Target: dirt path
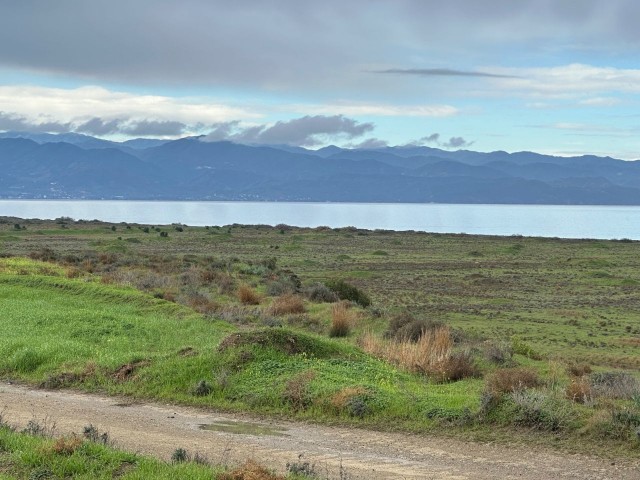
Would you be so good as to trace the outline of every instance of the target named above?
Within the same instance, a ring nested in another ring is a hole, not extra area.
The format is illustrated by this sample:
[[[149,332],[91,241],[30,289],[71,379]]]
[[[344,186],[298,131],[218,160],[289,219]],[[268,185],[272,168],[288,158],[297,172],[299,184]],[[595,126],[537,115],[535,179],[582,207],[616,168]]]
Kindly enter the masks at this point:
[[[224,414],[162,404],[133,404],[127,400],[69,392],[34,390],[21,386],[0,384],[0,409],[9,421],[22,427],[31,419],[55,421],[57,434],[80,432],[85,425],[91,424],[108,433],[120,448],[168,459],[177,447],[206,455],[211,461],[232,465],[251,458],[282,471],[286,462],[307,461],[314,464],[323,477],[340,478],[340,464],[349,478],[376,479],[532,479],[640,479],[640,461],[613,462],[584,456],[559,454],[537,449],[505,447],[501,445],[467,443],[457,440],[333,427],[328,427],[289,422],[271,422],[244,416]],[[214,430],[203,430],[201,425],[207,425]]]

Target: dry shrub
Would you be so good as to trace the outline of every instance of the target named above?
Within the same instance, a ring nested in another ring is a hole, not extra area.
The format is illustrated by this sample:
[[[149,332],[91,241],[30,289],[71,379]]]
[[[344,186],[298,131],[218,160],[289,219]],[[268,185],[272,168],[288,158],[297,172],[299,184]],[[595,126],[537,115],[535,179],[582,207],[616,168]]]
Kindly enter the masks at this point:
[[[587,377],[577,377],[572,379],[566,390],[566,397],[571,400],[577,403],[582,403],[587,404],[591,402],[593,398],[593,395],[591,385]]]
[[[279,475],[273,473],[253,460],[247,460],[244,465],[240,466],[229,472],[221,473],[217,478],[220,480],[285,480],[286,477]]]
[[[185,303],[194,310],[200,313],[205,314],[210,314],[216,312],[219,308],[219,304],[213,301],[206,296],[197,292],[189,293],[185,299]]]
[[[352,324],[355,320],[355,314],[350,310],[345,302],[341,302],[332,306],[332,321],[329,333],[329,337],[344,337],[348,335],[351,329]]]
[[[588,374],[592,373],[592,369],[590,365],[586,363],[572,363],[567,366],[567,372],[571,375],[575,377],[581,377]]]
[[[305,408],[311,404],[312,399],[309,389],[311,381],[315,378],[316,372],[312,370],[308,370],[300,373],[286,382],[284,391],[283,392],[283,399],[295,410],[300,410]]]
[[[441,326],[433,330],[425,332],[415,344],[412,340],[394,341],[385,341],[376,337],[370,333],[365,334],[360,341],[360,345],[365,351],[402,367],[410,371],[427,375],[438,381],[453,381],[472,376],[477,376],[479,372],[468,352],[453,352],[453,341],[449,327]]]
[[[70,279],[77,278],[81,277],[84,273],[79,269],[75,267],[68,267],[65,272],[65,276]]]
[[[71,455],[83,444],[83,440],[75,435],[68,437],[61,437],[57,439],[51,447],[52,452],[61,455]]]
[[[275,316],[290,314],[300,314],[306,311],[302,298],[297,295],[288,293],[275,298],[272,304],[268,310],[268,313]]]
[[[233,277],[227,273],[221,273],[216,279],[216,285],[217,283],[219,293],[224,295],[226,294],[230,294],[234,291],[235,287],[235,281]]]
[[[239,300],[242,304],[249,305],[259,305],[261,301],[261,296],[253,289],[249,285],[243,284],[238,288],[237,292],[237,296]]]
[[[499,369],[487,378],[486,385],[488,391],[497,396],[506,393],[520,391],[527,388],[532,388],[540,385],[540,380],[538,374],[530,368],[519,367],[517,368],[511,368]]]
[[[640,394],[640,383],[631,373],[616,371],[609,371],[605,372],[597,372],[590,375],[590,380],[593,391],[596,396],[616,399],[630,399]]]
[[[339,412],[345,412],[353,417],[363,417],[368,412],[369,408],[367,404],[367,399],[371,394],[367,389],[361,386],[355,387],[347,387],[342,389],[331,396],[329,400],[329,405]]]

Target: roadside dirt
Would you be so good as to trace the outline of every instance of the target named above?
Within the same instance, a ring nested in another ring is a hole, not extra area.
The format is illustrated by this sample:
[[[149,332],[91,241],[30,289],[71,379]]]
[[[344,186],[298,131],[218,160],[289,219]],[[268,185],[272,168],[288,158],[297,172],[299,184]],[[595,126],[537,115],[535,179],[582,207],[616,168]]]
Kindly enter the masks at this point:
[[[561,454],[539,449],[489,444],[479,444],[435,437],[321,426],[279,421],[273,422],[242,415],[233,415],[160,404],[137,404],[125,399],[61,391],[33,390],[23,386],[0,384],[0,409],[10,423],[23,427],[30,420],[55,422],[55,434],[79,433],[89,423],[107,432],[118,448],[155,456],[167,460],[176,448],[183,448],[192,453],[199,452],[214,462],[231,466],[251,458],[282,472],[287,462],[305,461],[315,465],[322,478],[383,479],[430,479],[449,480],[478,479],[599,479],[640,479],[640,460],[617,462],[581,455]]]

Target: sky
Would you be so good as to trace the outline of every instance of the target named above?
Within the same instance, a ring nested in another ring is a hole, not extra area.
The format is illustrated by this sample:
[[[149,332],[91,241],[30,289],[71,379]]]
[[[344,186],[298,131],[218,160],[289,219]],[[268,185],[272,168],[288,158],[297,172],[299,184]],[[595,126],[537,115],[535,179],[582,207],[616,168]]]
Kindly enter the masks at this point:
[[[392,145],[423,145],[448,149],[528,151],[565,156],[591,154],[627,159],[640,159],[640,2],[634,0],[111,0],[0,0],[0,131],[75,132],[118,141],[138,137],[175,138],[191,135],[206,135],[205,139],[267,144],[286,144],[317,148],[331,144],[353,148]]]

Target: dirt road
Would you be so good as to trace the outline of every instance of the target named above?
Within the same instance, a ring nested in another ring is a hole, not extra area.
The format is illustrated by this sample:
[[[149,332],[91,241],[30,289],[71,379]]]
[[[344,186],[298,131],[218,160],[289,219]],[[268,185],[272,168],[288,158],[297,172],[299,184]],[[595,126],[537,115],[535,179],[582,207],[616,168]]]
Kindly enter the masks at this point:
[[[31,419],[55,422],[57,434],[81,432],[84,426],[91,424],[108,433],[119,448],[168,459],[176,448],[181,447],[192,453],[198,452],[205,455],[213,462],[231,465],[253,458],[281,472],[287,462],[306,461],[316,465],[316,470],[325,478],[340,478],[340,464],[349,478],[376,479],[440,479],[444,480],[481,479],[640,479],[640,461],[613,462],[585,456],[560,454],[538,449],[479,444],[433,437],[311,425],[301,423],[263,421],[248,416],[232,415],[160,404],[132,404],[130,400],[59,391],[32,390],[22,386],[0,384],[0,409],[11,423],[23,426]]]

